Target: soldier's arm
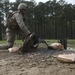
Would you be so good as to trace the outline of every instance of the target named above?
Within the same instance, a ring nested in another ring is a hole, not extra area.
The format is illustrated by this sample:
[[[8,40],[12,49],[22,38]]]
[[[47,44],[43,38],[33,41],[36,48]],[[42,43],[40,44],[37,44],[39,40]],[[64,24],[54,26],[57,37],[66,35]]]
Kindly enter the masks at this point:
[[[16,21],[19,26],[21,29],[25,34],[26,35],[30,34],[30,32],[27,28],[24,22],[23,21],[22,15],[18,13],[16,13],[15,16]]]

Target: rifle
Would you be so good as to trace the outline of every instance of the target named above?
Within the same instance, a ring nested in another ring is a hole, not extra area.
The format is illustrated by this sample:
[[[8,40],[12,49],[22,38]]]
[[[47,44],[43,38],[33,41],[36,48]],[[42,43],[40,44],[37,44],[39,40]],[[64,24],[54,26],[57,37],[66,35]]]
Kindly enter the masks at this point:
[[[24,54],[22,53],[27,52],[31,49],[36,49],[39,45],[41,43],[45,43],[48,49],[50,49],[50,47],[44,39],[38,38],[34,33],[30,35],[30,37],[25,40],[22,46],[22,47],[19,48],[19,53]]]

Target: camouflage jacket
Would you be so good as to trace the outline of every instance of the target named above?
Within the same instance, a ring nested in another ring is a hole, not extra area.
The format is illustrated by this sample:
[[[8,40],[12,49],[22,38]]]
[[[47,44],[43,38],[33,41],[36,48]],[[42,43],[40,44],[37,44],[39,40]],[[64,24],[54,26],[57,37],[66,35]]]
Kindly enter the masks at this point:
[[[12,17],[7,20],[7,26],[8,24],[7,28],[14,29],[20,29],[24,32],[22,33],[26,33],[24,34],[26,35],[30,34],[30,32],[26,26],[24,20],[23,19],[23,15],[22,14],[18,12],[14,12],[12,16]],[[10,21],[10,22],[9,23],[9,21]]]

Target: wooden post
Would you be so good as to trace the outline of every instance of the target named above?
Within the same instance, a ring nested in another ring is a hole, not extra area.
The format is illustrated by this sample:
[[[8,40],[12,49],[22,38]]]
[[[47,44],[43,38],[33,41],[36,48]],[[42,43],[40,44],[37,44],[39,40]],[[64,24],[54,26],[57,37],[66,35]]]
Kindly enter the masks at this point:
[[[67,49],[67,38],[61,38],[57,41],[60,43],[63,45],[64,45],[64,49]]]

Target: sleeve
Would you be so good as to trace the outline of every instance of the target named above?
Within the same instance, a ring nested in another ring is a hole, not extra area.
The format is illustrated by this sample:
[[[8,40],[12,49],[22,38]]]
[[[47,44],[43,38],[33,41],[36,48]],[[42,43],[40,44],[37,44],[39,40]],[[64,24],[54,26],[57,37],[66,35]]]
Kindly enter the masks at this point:
[[[30,32],[27,28],[24,22],[23,21],[22,15],[18,13],[14,15],[16,16],[15,17],[16,21],[20,28],[25,34],[26,35],[30,34]]]

